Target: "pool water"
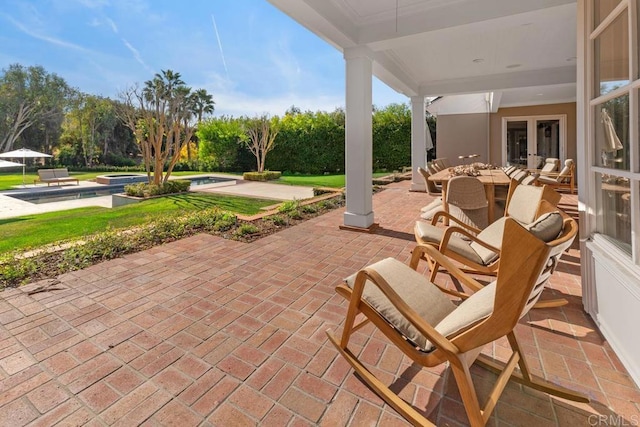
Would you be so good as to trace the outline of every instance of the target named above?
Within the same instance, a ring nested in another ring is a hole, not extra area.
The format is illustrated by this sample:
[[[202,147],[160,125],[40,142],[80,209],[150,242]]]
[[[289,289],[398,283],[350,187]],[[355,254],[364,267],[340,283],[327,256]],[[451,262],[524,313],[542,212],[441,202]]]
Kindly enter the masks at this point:
[[[97,189],[85,189],[82,191],[75,191],[71,192],[67,190],[58,192],[36,193],[23,193],[9,195],[11,197],[35,204],[40,204],[75,200],[99,197],[121,193],[125,190],[123,186],[114,186],[109,188]]]
[[[124,192],[124,184],[118,185],[110,185],[101,187],[85,188],[77,188],[47,189],[46,191],[34,192],[24,192],[13,194],[5,194],[11,197],[15,198],[35,204],[40,204],[98,197],[107,196]],[[192,186],[204,185],[229,181],[233,181],[233,178],[224,178],[208,176],[199,176],[190,178],[179,178],[189,180]]]

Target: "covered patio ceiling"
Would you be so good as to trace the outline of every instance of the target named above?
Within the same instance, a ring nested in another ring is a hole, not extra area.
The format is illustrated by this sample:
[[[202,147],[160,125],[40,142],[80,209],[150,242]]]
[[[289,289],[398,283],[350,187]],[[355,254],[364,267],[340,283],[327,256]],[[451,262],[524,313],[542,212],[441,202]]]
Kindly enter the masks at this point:
[[[393,89],[408,96],[437,96],[486,92],[493,92],[494,107],[575,101],[576,63],[576,0],[273,0],[268,1],[275,6],[342,52],[350,48],[365,49],[373,62],[373,73]]]

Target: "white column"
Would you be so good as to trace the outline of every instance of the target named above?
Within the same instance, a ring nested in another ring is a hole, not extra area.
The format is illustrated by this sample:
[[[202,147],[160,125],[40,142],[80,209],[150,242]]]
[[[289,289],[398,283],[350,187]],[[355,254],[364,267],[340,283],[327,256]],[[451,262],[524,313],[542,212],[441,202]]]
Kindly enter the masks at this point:
[[[344,55],[346,63],[346,145],[345,150],[346,160],[346,211],[344,215],[344,226],[366,228],[372,225],[374,220],[374,215],[372,207],[372,62],[365,49],[357,48],[345,49]]]
[[[417,168],[420,167],[425,168],[426,164],[426,125],[425,98],[421,96],[413,96],[411,99],[412,115],[411,138],[411,150],[412,182],[410,187],[410,191],[418,191],[425,192],[426,188],[423,177],[418,173]]]

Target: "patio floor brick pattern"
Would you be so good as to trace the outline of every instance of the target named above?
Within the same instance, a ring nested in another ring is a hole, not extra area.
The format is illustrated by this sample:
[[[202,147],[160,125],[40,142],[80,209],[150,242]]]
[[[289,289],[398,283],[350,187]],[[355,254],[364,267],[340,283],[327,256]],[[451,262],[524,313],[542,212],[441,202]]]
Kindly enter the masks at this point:
[[[39,282],[0,293],[0,426],[28,425],[222,425],[226,426],[361,425],[399,426],[408,424],[364,385],[326,340],[325,329],[339,330],[347,304],[333,290],[337,283],[360,268],[388,256],[407,262],[414,244],[412,230],[420,208],[431,200],[428,195],[408,192],[408,182],[394,183],[373,197],[379,230],[373,235],[339,230],[343,210],[334,211],[250,244],[241,243],[203,234],[60,276],[60,290],[29,295]],[[593,414],[605,416],[611,426],[640,424],[640,392],[582,307],[579,274],[580,255],[575,244],[552,279],[548,296],[565,296],[571,303],[565,307],[531,311],[516,328],[534,373],[588,394],[593,401],[588,405],[571,402],[509,383],[488,425],[576,426],[597,424]],[[445,366],[421,370],[388,343],[384,336],[369,326],[357,332],[352,341],[372,370],[438,425],[466,425],[467,421],[454,380]],[[475,366],[472,371],[480,397],[486,396],[496,376]],[[506,360],[508,353],[506,339],[486,347],[484,352]],[[564,195],[561,206],[576,215],[577,196]],[[438,280],[445,284],[448,277],[440,273]]]

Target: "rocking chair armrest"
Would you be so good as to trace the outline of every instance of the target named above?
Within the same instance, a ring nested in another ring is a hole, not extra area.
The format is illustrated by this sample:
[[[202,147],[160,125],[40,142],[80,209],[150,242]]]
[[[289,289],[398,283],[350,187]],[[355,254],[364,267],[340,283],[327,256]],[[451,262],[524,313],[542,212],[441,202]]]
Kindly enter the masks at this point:
[[[498,254],[499,256],[501,250],[487,243],[480,239],[476,236],[467,232],[463,229],[456,227],[448,227],[445,231],[441,240],[440,245],[440,250],[443,251],[448,245],[450,237],[453,233],[458,233],[463,235],[474,242],[475,242],[489,250]]]
[[[427,322],[399,296],[387,281],[372,267],[366,267],[357,273],[353,289],[353,297],[360,299],[364,290],[364,286],[368,281],[374,284],[387,298],[404,318],[408,321],[425,337],[436,347],[450,353],[454,354],[459,352],[456,346],[452,344],[449,340],[437,331],[432,325]],[[351,300],[350,304],[355,302]]]
[[[482,284],[464,272],[436,247],[428,244],[418,244],[413,251],[411,263],[412,268],[416,269],[420,259],[425,255],[426,255],[443,267],[454,277],[469,288],[478,291],[484,287]],[[460,294],[459,298],[468,298],[469,295]]]
[[[451,221],[455,222],[458,225],[476,234],[481,232],[481,230],[465,223],[460,220],[449,213],[445,211],[439,211],[434,214],[430,225],[436,225],[440,218],[441,217],[445,217]]]

